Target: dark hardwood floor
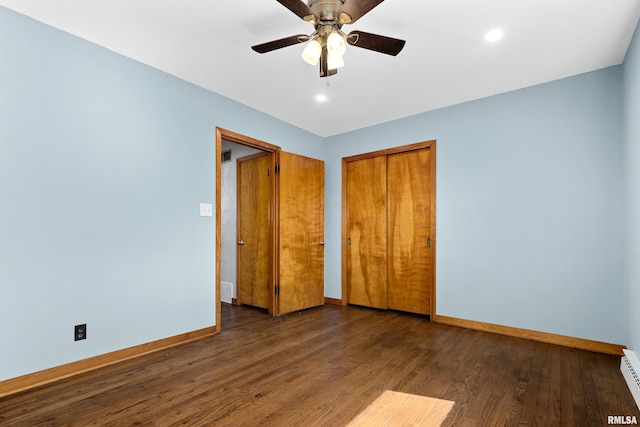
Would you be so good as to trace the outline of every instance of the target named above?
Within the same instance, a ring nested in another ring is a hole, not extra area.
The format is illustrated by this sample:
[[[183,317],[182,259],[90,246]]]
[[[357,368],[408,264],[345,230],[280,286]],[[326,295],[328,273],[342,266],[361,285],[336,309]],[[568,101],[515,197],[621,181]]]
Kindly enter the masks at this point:
[[[431,323],[423,317],[356,307],[326,306],[276,318],[256,309],[225,305],[223,311],[222,332],[218,335],[80,375],[37,389],[0,399],[0,425],[5,426],[122,426],[133,425],[156,426],[180,425],[247,426],[344,426],[375,400],[385,389],[456,402],[442,426],[606,426],[609,415],[640,415],[619,371],[620,358],[519,339]]]

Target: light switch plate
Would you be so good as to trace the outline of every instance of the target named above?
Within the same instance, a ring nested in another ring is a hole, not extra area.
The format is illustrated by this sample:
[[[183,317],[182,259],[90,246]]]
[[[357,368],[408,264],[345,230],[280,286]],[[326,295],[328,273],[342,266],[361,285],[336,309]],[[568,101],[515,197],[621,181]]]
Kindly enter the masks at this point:
[[[213,216],[213,206],[212,204],[204,203],[200,203],[200,216],[204,216],[209,217]]]

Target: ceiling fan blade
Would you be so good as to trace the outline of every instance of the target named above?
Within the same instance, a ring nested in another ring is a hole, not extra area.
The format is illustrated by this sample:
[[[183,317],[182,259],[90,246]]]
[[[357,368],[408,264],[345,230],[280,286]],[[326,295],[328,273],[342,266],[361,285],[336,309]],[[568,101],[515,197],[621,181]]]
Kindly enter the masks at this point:
[[[298,16],[304,20],[309,22],[320,21],[317,13],[301,0],[276,0],[281,4]]]
[[[276,40],[253,46],[252,47],[253,50],[259,53],[266,53],[275,50],[293,45],[304,42],[309,40],[309,36],[302,34],[292,36]]]
[[[345,4],[339,9],[338,14],[341,23],[346,24],[350,24],[355,22],[378,5],[385,0],[347,0]]]
[[[402,40],[361,31],[353,31],[347,35],[347,41],[350,45],[390,55],[395,56],[402,50],[406,42]]]
[[[322,51],[322,53],[320,59],[320,77],[326,77],[331,76],[337,74],[337,69],[328,69],[328,50],[326,46],[323,46]]]

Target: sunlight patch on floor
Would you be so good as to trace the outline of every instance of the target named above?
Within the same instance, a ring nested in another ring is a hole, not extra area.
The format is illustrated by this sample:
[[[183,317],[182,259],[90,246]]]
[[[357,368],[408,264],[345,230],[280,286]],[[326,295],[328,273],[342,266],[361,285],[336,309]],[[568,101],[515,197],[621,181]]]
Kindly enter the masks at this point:
[[[386,390],[380,396],[349,423],[347,427],[367,427],[382,426],[386,427],[405,426],[423,426],[436,427],[440,426],[456,402]]]

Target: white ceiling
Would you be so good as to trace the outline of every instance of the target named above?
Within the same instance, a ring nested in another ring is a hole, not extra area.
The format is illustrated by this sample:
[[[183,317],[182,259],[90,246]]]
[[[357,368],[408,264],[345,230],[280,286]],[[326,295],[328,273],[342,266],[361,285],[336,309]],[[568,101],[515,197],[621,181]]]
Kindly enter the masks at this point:
[[[350,46],[345,56],[346,66],[330,79],[319,79],[317,68],[306,64],[300,57],[304,45],[296,45],[262,55],[251,50],[249,46],[300,33],[311,34],[313,27],[273,0],[0,0],[2,5],[146,64],[272,115],[292,124],[324,137],[455,104],[622,63],[640,14],[640,0],[386,0],[354,24],[345,26],[346,33],[355,29],[407,40],[404,50],[396,58]],[[504,37],[499,43],[485,42],[484,34],[495,26],[503,29]],[[323,92],[329,99],[319,104],[314,97]]]

